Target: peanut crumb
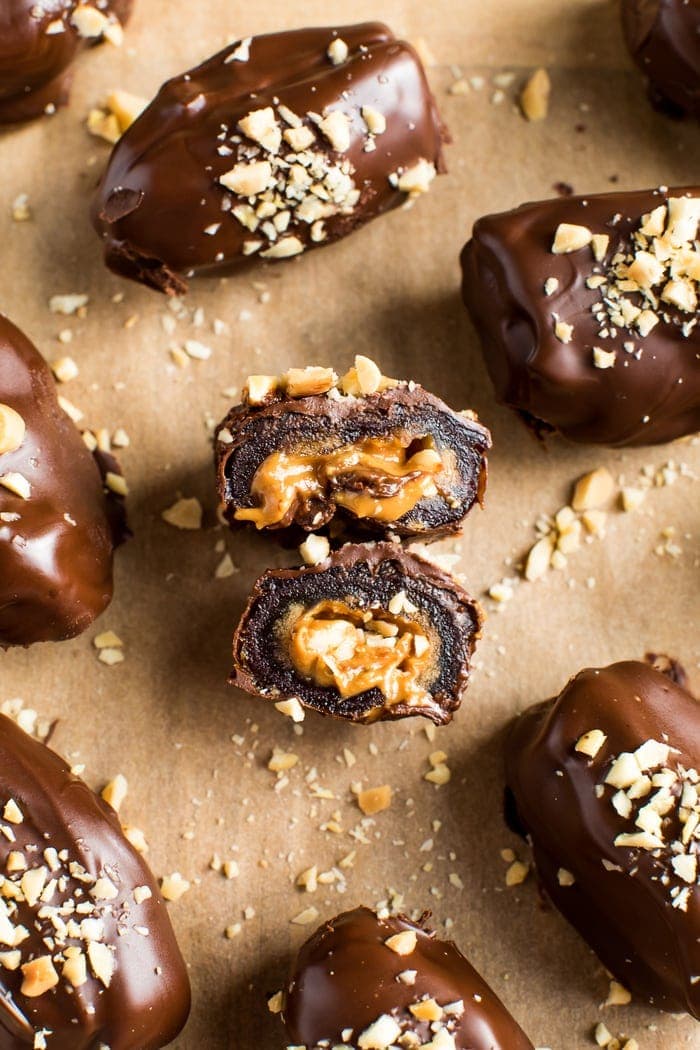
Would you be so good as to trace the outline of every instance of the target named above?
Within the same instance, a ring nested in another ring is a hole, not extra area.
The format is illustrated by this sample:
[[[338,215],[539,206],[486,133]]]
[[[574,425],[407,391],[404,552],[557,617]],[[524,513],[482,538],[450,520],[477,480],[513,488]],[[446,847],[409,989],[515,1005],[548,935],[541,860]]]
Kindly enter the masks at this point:
[[[523,884],[529,875],[529,865],[519,860],[515,860],[509,867],[506,873],[505,880],[506,886],[511,887]]]
[[[406,956],[411,954],[415,951],[417,944],[417,935],[414,931],[406,930],[392,936],[383,942],[391,951],[401,956]]]
[[[166,901],[173,902],[178,901],[186,893],[190,890],[191,886],[190,882],[183,877],[179,872],[176,871],[171,874],[162,877],[161,882],[161,894]]]
[[[173,505],[162,512],[161,517],[167,523],[181,530],[199,530],[202,526],[203,509],[200,502],[196,497],[190,498],[180,498]]]
[[[366,816],[371,816],[383,811],[391,806],[393,798],[393,789],[388,785],[384,785],[376,788],[371,788],[361,791],[357,795],[357,802],[360,809]]]
[[[128,793],[128,783],[125,777],[121,774],[117,774],[117,776],[106,785],[101,793],[101,797],[118,813]]]

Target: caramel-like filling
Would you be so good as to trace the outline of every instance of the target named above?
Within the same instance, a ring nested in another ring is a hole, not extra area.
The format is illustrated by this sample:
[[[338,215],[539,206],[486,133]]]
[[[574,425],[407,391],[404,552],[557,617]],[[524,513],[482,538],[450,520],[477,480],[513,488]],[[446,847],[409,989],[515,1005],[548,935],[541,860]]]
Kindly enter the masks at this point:
[[[415,508],[421,500],[437,494],[436,477],[443,471],[444,463],[431,438],[415,439],[398,434],[379,438],[367,438],[326,453],[296,453],[276,452],[267,457],[257,469],[251,488],[251,496],[256,506],[236,509],[235,519],[253,522],[259,530],[280,524],[301,507],[329,501],[352,512],[357,517],[386,522],[396,521]]]
[[[434,660],[431,643],[419,620],[381,610],[365,610],[352,607],[344,601],[323,600],[300,615],[291,628],[289,643],[289,652],[293,666],[301,677],[321,687],[335,687],[345,700],[376,687],[380,690],[389,706],[399,704],[420,705],[429,700],[429,694],[419,683],[424,680]]]

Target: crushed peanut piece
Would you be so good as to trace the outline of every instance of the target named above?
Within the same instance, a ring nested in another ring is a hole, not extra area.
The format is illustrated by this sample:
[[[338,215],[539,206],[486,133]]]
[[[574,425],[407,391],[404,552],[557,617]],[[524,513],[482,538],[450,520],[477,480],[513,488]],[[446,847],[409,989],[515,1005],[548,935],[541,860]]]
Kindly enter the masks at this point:
[[[551,82],[547,71],[543,68],[538,68],[529,78],[522,90],[520,97],[520,103],[522,111],[527,120],[531,122],[538,122],[544,120],[548,113],[551,90]]]
[[[161,880],[161,894],[166,901],[174,902],[179,900],[182,896],[190,890],[191,886],[190,882],[183,877],[180,873],[176,871],[169,875],[164,876]]]
[[[566,254],[578,251],[590,244],[593,236],[591,230],[584,226],[565,223],[561,223],[557,228],[551,250],[553,254]]]
[[[575,750],[592,758],[595,758],[600,750],[607,740],[607,736],[600,729],[593,729],[582,735],[577,741],[575,746]]]
[[[615,490],[614,480],[609,470],[604,467],[600,467],[580,478],[575,486],[571,504],[575,511],[585,511],[598,508],[612,498]]]
[[[330,543],[326,537],[313,534],[310,534],[300,546],[299,551],[305,564],[310,565],[317,565],[324,561],[330,554]]]
[[[527,879],[529,872],[529,865],[519,860],[515,860],[509,867],[506,872],[505,881],[508,888],[522,884]]]
[[[417,936],[414,930],[406,930],[392,936],[383,942],[390,950],[401,956],[411,955],[415,950],[417,945]]]
[[[31,485],[27,478],[18,472],[10,471],[0,476],[0,486],[11,492],[24,500],[30,499],[31,495]]]
[[[117,776],[106,785],[101,793],[101,797],[118,813],[128,793],[128,783],[125,777],[121,774],[117,774]]]
[[[630,1003],[632,998],[631,993],[620,983],[612,979],[610,982],[608,995],[604,1005],[607,1006],[613,1006],[626,1005]]]
[[[361,791],[357,794],[357,802],[360,809],[365,815],[370,816],[374,815],[385,810],[391,806],[393,798],[393,789],[388,785],[384,785],[380,787],[372,788]]]
[[[162,512],[161,518],[169,524],[181,530],[199,530],[202,526],[203,509],[200,501],[195,497],[190,498],[180,498],[173,505]]]
[[[345,41],[338,37],[332,41],[327,50],[327,55],[334,66],[341,65],[347,60],[349,53],[349,48]]]
[[[0,455],[13,452],[20,448],[25,438],[26,426],[23,417],[15,410],[6,404],[0,403]]]

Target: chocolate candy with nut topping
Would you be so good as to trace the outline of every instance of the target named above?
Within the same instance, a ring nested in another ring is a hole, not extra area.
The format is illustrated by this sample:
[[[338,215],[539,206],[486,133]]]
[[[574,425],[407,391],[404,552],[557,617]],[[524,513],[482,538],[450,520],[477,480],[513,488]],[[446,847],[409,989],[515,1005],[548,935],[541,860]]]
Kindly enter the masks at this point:
[[[52,750],[27,735],[12,720],[0,715],[0,816],[4,832],[0,839],[0,870],[3,884],[0,899],[0,1047],[4,1050],[44,1047],[48,1050],[90,1050],[107,1045],[112,1050],[156,1050],[170,1042],[185,1024],[190,1004],[189,981],[162,898],[147,864],[125,838],[114,810],[87,787]]]
[[[485,360],[499,399],[517,410],[539,433],[554,429],[572,441],[617,446],[648,445],[669,441],[700,430],[700,329],[697,324],[700,257],[695,248],[700,212],[700,188],[690,188],[573,197],[527,204],[511,212],[480,218],[462,255],[464,299],[481,340]]]
[[[442,941],[426,929],[423,921],[415,923],[404,916],[381,918],[365,907],[343,914],[321,926],[300,950],[284,997],[283,1016],[289,1042],[301,1050],[312,1050],[339,1045],[354,1050],[400,1046],[423,1047],[427,1050],[533,1050],[532,1045],[500,1000],[452,942]]]
[[[606,668],[581,671],[555,700],[526,711],[513,726],[506,743],[507,783],[517,823],[531,838],[539,879],[554,904],[577,929],[615,978],[630,990],[663,1010],[686,1011],[700,1020],[700,802],[700,705],[670,678],[642,662],[622,662]]]
[[[487,474],[486,453],[491,443],[489,433],[471,413],[458,413],[416,384],[387,379],[369,359],[358,356],[354,367],[340,380],[330,368],[291,369],[284,377],[250,376],[242,404],[233,408],[216,432],[218,489],[225,516],[232,527],[248,524],[284,539],[290,535],[327,530],[347,536],[367,535],[430,539],[457,531],[475,502],[483,500]]]
[[[385,25],[369,23],[335,28],[314,28],[248,38],[232,45],[188,73],[170,80],[116,145],[92,207],[95,226],[104,242],[106,264],[116,272],[170,294],[183,292],[192,274],[230,271],[254,260],[285,260],[345,236],[377,216],[426,192],[435,174],[444,170],[442,150],[446,135],[417,53],[409,44],[397,40]]]
[[[0,647],[69,638],[85,630],[108,605],[112,596],[112,566],[114,545],[121,537],[116,535],[98,464],[85,446],[77,429],[60,407],[53,378],[45,361],[25,336],[5,318],[0,315]]]
[[[69,68],[82,45],[106,39],[118,44],[121,40],[122,26],[128,18],[132,5],[131,0],[42,0],[5,0],[0,6],[0,125],[25,121],[52,111],[67,101],[71,77]]]
[[[301,720],[304,708],[361,724],[420,715],[440,725],[450,722],[469,680],[470,660],[482,627],[481,608],[453,578],[434,564],[392,543],[346,545],[312,568],[269,570],[257,582],[233,639],[234,668],[229,682],[246,691],[275,703],[281,711]]]
[[[636,63],[648,78],[651,98],[654,103],[674,115],[689,115],[700,118],[700,0],[622,0],[623,27],[630,52]]]

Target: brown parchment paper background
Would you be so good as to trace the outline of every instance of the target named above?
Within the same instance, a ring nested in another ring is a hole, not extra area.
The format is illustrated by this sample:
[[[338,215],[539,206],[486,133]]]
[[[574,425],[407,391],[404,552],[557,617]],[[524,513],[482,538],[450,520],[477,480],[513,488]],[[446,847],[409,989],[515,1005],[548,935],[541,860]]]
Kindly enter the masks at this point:
[[[86,426],[127,427],[133,445],[121,456],[131,489],[129,508],[135,537],[117,556],[115,601],[96,627],[74,642],[0,654],[0,701],[17,696],[59,722],[53,741],[98,787],[119,771],[131,784],[123,815],[146,831],[156,873],[180,870],[194,885],[170,910],[192,972],[194,1008],[178,1050],[275,1050],[286,1042],[265,998],[281,986],[292,953],[312,930],[289,922],[312,903],[322,920],[345,908],[403,893],[407,910],[432,907],[437,928],[452,919],[452,935],[505,1000],[537,1045],[566,1050],[589,1046],[596,1021],[637,1038],[643,1050],[700,1046],[697,1024],[636,1006],[599,1011],[608,982],[593,955],[557,914],[540,906],[534,881],[506,891],[501,848],[527,851],[502,825],[500,732],[515,711],[557,692],[579,668],[664,650],[685,661],[698,685],[699,485],[687,477],[652,491],[636,515],[611,514],[607,536],[572,555],[567,570],[519,587],[505,611],[490,614],[471,689],[455,722],[429,742],[419,721],[361,729],[308,716],[300,737],[286,718],[227,687],[231,630],[256,574],[289,558],[263,539],[227,535],[216,523],[208,428],[229,406],[221,392],[254,371],[278,372],[295,363],[332,363],[341,371],[358,351],[378,359],[386,373],[418,379],[457,408],[473,407],[494,432],[488,508],[473,513],[458,544],[447,544],[475,595],[513,571],[503,561],[517,561],[534,540],[533,521],[566,503],[573,479],[602,463],[632,482],[642,467],[676,461],[700,473],[698,443],[630,452],[536,445],[510,413],[495,404],[459,294],[458,253],[477,215],[553,194],[552,183],[565,180],[584,193],[619,187],[697,182],[700,131],[653,114],[622,46],[616,2],[596,0],[377,0],[244,3],[219,0],[140,0],[122,50],[105,47],[85,54],[77,65],[71,109],[0,137],[0,305],[51,360],[67,350],[80,365],[80,376],[61,391],[84,410]],[[449,151],[450,172],[411,213],[394,213],[341,244],[293,263],[237,278],[196,281],[173,336],[163,329],[166,299],[107,274],[86,216],[90,192],[109,148],[86,134],[83,117],[114,86],[150,96],[165,77],[182,71],[237,36],[308,24],[339,24],[378,16],[410,39],[425,38],[436,60],[429,74],[456,143]],[[551,117],[531,127],[513,109],[514,90],[533,65],[547,65],[554,80]],[[395,801],[359,844],[348,835],[361,818],[350,791],[355,782],[393,785]],[[358,853],[344,893],[323,885],[313,896],[294,889],[295,875],[312,864],[328,869],[353,848]],[[205,507],[205,528],[197,533],[178,532],[159,517],[179,494],[199,496]],[[126,661],[113,669],[99,663],[90,639],[108,627],[124,638]],[[171,363],[168,346],[194,337],[214,348],[212,358],[181,371]],[[87,319],[59,318],[47,310],[50,295],[76,292],[91,296]],[[280,792],[266,766],[274,745],[294,751],[301,759]],[[454,778],[440,790],[423,781],[427,754],[444,748]],[[487,79],[484,88],[461,98],[446,93],[458,72]],[[229,882],[207,868],[213,853],[239,861],[240,877]],[[231,579],[214,579],[223,539],[240,571]],[[10,203],[24,191],[35,214],[31,223],[13,223]],[[672,525],[678,558],[654,556],[660,531]],[[494,74],[517,73],[501,105],[492,102]],[[335,800],[315,800],[307,782],[313,769]],[[344,834],[318,830],[338,810]],[[239,921],[243,930],[233,941],[223,938],[224,928]],[[64,326],[75,332],[68,349],[55,340]],[[227,336],[211,333],[215,317],[230,325]],[[199,306],[206,320],[198,330],[190,318]],[[358,760],[351,770],[341,758],[348,747]]]

